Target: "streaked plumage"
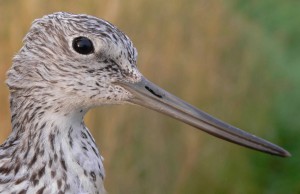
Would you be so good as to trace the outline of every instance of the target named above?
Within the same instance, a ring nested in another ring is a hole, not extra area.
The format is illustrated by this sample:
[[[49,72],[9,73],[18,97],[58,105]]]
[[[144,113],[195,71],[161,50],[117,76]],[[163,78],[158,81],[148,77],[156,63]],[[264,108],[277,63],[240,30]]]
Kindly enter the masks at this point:
[[[0,149],[0,193],[26,193],[30,194],[71,193],[79,193],[100,194],[105,193],[103,182],[105,175],[101,156],[89,131],[83,121],[84,114],[91,108],[105,104],[119,104],[127,102],[138,104],[160,111],[194,126],[214,135],[239,144],[276,155],[289,156],[288,152],[270,143],[217,120],[169,94],[145,79],[136,67],[137,52],[129,38],[113,25],[101,19],[86,15],[80,15],[58,12],[34,21],[24,40],[24,45],[14,58],[12,67],[8,72],[7,84],[10,91],[10,101],[12,124],[12,132]],[[86,49],[92,44],[93,50],[77,51],[74,47],[78,46],[74,40],[83,37],[84,42],[78,42]]]

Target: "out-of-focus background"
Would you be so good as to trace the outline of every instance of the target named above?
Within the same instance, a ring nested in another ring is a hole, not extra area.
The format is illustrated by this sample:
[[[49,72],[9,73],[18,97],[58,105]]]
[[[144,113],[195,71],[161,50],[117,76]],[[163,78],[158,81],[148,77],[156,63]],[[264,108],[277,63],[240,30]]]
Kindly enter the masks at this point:
[[[248,150],[207,135],[191,127],[152,111],[130,105],[101,107],[88,113],[86,121],[93,134],[104,158],[107,175],[105,182],[108,193],[152,194],[235,193],[300,193],[300,23],[300,2],[291,0],[282,1],[278,0],[249,1],[243,0],[176,0],[170,1],[154,0],[150,1],[142,0],[89,0],[83,1],[63,0],[0,0],[0,141],[3,142],[10,132],[10,124],[8,98],[8,90],[5,84],[5,74],[11,64],[11,60],[22,45],[22,40],[33,20],[46,14],[58,11],[66,11],[76,13],[85,13],[103,18],[115,24],[131,38],[139,52],[138,65],[140,70],[146,77],[164,88],[205,111],[230,123],[282,146],[292,153],[293,157],[284,159]]]

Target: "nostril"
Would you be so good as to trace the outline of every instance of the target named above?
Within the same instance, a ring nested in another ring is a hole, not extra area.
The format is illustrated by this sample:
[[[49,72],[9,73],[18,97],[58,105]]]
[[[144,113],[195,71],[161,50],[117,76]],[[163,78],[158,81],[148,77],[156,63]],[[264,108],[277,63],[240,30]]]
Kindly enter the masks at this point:
[[[156,93],[150,88],[147,86],[145,86],[145,90],[146,89],[151,93],[157,97],[160,98],[162,98],[162,96]]]

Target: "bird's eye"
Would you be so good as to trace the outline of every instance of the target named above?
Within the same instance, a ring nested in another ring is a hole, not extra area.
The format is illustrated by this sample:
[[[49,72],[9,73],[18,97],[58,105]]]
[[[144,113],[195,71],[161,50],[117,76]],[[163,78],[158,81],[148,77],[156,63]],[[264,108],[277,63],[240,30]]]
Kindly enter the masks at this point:
[[[86,55],[90,54],[94,52],[94,48],[93,44],[91,40],[85,37],[78,37],[73,40],[73,44],[72,45],[74,50],[79,53],[85,55]]]

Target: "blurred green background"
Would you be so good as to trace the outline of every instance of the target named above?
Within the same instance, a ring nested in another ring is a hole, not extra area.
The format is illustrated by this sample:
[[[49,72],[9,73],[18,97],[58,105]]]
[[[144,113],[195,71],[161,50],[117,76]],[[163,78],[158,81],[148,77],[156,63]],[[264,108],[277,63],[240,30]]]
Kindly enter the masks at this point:
[[[138,65],[140,70],[146,77],[164,88],[205,111],[241,128],[282,146],[291,152],[293,157],[284,159],[252,151],[214,138],[177,121],[145,109],[128,105],[100,107],[88,113],[86,121],[93,134],[104,158],[107,175],[105,185],[109,193],[151,194],[246,193],[300,193],[300,87],[300,1],[288,0],[255,0],[251,1],[241,0],[176,0],[170,1],[154,0],[150,1],[142,0],[88,0],[84,1],[64,0],[0,0],[0,141],[3,142],[10,132],[10,125],[8,99],[8,90],[5,84],[5,73],[11,65],[11,59],[21,47],[23,38],[34,19],[56,11],[66,11],[76,13],[85,13],[103,18],[115,24],[131,38],[139,52]]]

